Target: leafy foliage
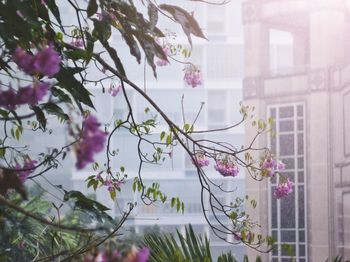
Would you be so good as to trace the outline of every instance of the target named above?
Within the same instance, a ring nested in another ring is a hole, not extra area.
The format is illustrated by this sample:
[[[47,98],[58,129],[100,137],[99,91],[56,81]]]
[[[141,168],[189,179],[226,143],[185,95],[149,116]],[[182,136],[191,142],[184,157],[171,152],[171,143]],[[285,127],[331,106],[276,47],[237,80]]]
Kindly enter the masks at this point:
[[[150,234],[145,236],[144,244],[152,249],[150,260],[150,262],[155,261],[184,261],[192,262],[199,261],[211,261],[211,256],[209,242],[207,238],[203,238],[200,236],[196,236],[191,225],[186,228],[185,237],[177,230],[177,234],[178,242],[172,234],[164,234],[161,236],[157,234]],[[180,244],[178,244],[179,240]]]
[[[0,206],[0,261],[28,261],[41,258],[50,257],[54,254],[58,253],[67,254],[72,251],[82,247],[88,243],[90,236],[88,235],[70,231],[57,230],[34,219],[30,218],[23,214],[10,209],[4,206]],[[30,211],[31,213],[41,217],[50,217],[50,220],[57,222],[57,216],[53,208],[54,206],[43,198],[43,191],[38,187],[34,187],[30,192],[30,201],[23,203],[16,196],[12,196],[11,200],[25,210]],[[70,220],[69,225],[78,225],[79,221]],[[64,220],[60,223],[65,223]]]

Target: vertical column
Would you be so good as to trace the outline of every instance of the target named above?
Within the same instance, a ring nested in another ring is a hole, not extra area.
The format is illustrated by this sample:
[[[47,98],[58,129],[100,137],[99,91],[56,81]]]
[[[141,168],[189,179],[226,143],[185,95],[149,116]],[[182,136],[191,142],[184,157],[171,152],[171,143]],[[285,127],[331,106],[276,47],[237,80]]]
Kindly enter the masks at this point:
[[[255,108],[255,117],[264,119],[266,114],[265,109],[265,102],[261,99],[260,95],[263,91],[263,85],[261,78],[269,72],[269,34],[267,26],[260,20],[260,8],[261,0],[258,1],[247,1],[243,2],[244,44],[244,77],[243,91],[245,104]],[[268,227],[267,196],[267,185],[263,182],[258,182],[252,179],[246,173],[246,194],[258,202],[258,206],[254,209],[247,205],[247,210],[253,219],[262,225],[260,233],[264,235],[268,235]],[[245,145],[249,144],[252,140],[256,133],[254,128],[252,128],[251,123],[247,120],[245,132]],[[257,255],[261,256],[264,261],[268,261],[268,255],[255,252],[250,248],[246,248],[246,252],[250,260],[254,261]],[[264,139],[259,139],[254,147],[265,146],[266,142]]]
[[[293,45],[294,51],[293,49],[294,57],[294,64],[296,68],[296,69],[301,71],[302,69],[306,70],[306,68],[309,63],[308,54],[309,56],[309,36],[308,27],[304,28],[302,29],[304,30],[296,30],[293,32]]]
[[[334,221],[333,180],[333,156],[331,150],[331,128],[330,101],[332,94],[328,92],[328,72],[331,67],[343,64],[345,55],[344,40],[344,6],[342,1],[338,0],[327,1],[325,0],[311,0],[311,10],[309,19],[310,25],[310,67],[315,70],[310,71],[309,80],[309,85],[312,92],[309,97],[308,110],[308,135],[309,156],[308,161],[309,167],[308,182],[307,180],[308,189],[309,249],[311,261],[323,261],[333,255],[334,243]],[[317,83],[318,78],[323,83]]]

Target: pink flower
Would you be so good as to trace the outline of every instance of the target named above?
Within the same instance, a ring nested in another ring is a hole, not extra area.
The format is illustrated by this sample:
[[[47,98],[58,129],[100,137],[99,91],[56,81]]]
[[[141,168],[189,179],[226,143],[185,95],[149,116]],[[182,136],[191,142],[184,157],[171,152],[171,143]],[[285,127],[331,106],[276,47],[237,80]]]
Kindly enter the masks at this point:
[[[286,182],[281,183],[276,187],[274,192],[274,196],[278,199],[282,198],[288,195],[293,192],[293,183],[287,178]]]
[[[239,170],[238,166],[234,164],[231,160],[227,159],[220,159],[216,160],[216,165],[214,166],[215,170],[225,177],[227,176],[231,176],[234,177],[238,175],[239,171]]]
[[[108,92],[113,97],[117,96],[117,94],[121,91],[122,87],[123,86],[119,85],[118,86],[116,89],[115,86],[112,84],[111,84],[109,89]]]
[[[281,161],[277,162],[273,157],[271,154],[267,154],[265,158],[260,165],[262,170],[267,176],[272,177],[277,173],[275,172],[279,172],[285,169],[285,164]]]
[[[51,77],[57,73],[59,71],[60,67],[59,67],[61,60],[58,53],[53,47],[52,45],[48,45],[50,46],[40,51],[35,55],[34,60],[34,64],[33,62],[35,72]]]
[[[107,185],[107,190],[110,192],[114,190],[114,184],[111,179],[109,179],[105,181],[104,184],[106,187]]]
[[[89,115],[84,122],[84,126],[81,140],[77,146],[76,150],[77,156],[76,169],[83,169],[87,165],[92,162],[94,162],[94,155],[102,151],[105,143],[107,134],[99,128],[101,124],[98,122],[96,117]]]
[[[17,169],[22,169],[24,170],[18,171],[18,176],[21,182],[24,183],[27,179],[30,174],[34,171],[35,167],[35,166],[38,162],[35,160],[26,159],[24,163],[23,167],[20,167],[17,163],[16,168]]]
[[[200,167],[208,166],[209,165],[209,161],[204,155],[200,154],[196,154],[194,157],[195,159],[194,164],[196,164]]]
[[[26,73],[28,74],[32,74],[33,72],[33,65],[34,59],[33,55],[30,54],[21,48],[19,47],[17,47],[12,57],[13,61],[18,65],[18,67]]]
[[[36,104],[44,98],[44,97],[47,93],[50,86],[48,83],[42,82],[34,83],[34,85],[32,86],[27,86],[19,89],[17,93],[18,103],[19,104],[28,104],[32,105]]]
[[[6,91],[2,91],[0,88],[0,107],[2,107],[13,110],[14,108],[15,110],[17,103],[18,105],[17,99],[17,95],[15,91],[11,87],[10,89]]]
[[[150,251],[148,247],[147,249],[146,247],[138,251],[137,256],[137,258],[136,262],[147,262],[150,255]]]
[[[163,59],[157,58],[156,63],[156,65],[160,67],[168,65],[170,63],[167,60]],[[163,47],[163,50],[164,54],[168,56],[170,54],[170,50],[168,46],[164,46],[166,47]]]
[[[76,38],[71,41],[71,45],[76,46],[74,47],[80,48],[84,47],[84,43],[82,39],[83,38],[77,37],[79,38]]]
[[[30,86],[20,87],[17,92],[11,88],[5,91],[0,90],[0,106],[9,109],[15,109],[19,105],[26,105],[24,104],[34,105],[43,99],[47,92],[50,87],[49,83],[43,82],[35,82],[33,86],[29,85]]]
[[[192,88],[199,86],[197,85],[202,85],[202,76],[201,71],[197,68],[194,66],[192,65],[185,68],[185,72],[184,79],[187,85],[194,87]]]
[[[13,55],[13,60],[18,66],[22,70],[26,73],[31,75],[35,74],[39,74],[44,75],[50,77],[54,76],[60,69],[59,64],[60,66],[61,59],[58,52],[54,49],[52,45],[47,46],[49,47],[43,49],[39,51],[34,55],[27,52],[19,47],[16,49]]]
[[[160,59],[158,59],[157,58],[156,65],[160,67],[168,65],[170,63],[166,60]]]

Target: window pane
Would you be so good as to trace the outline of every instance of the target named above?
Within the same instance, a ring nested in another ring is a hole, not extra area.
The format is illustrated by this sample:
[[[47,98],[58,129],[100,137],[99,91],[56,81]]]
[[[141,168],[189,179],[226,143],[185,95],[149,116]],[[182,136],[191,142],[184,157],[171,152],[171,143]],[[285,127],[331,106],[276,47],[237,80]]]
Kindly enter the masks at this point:
[[[293,231],[281,231],[281,241],[284,242],[295,242],[296,238],[296,233],[293,229]]]
[[[290,245],[290,249],[287,250],[287,249],[282,248],[281,252],[282,254],[282,256],[290,257],[290,256],[295,254],[295,245]],[[293,261],[291,260],[286,260],[282,259],[282,261]],[[292,258],[287,258],[290,259]],[[287,259],[286,257],[285,259]]]
[[[280,121],[279,126],[280,132],[291,131],[295,130],[294,129],[294,122],[293,120],[289,120],[287,121]]]
[[[305,245],[299,245],[299,256],[305,256]]]
[[[303,107],[304,106],[301,105],[297,106],[297,115],[298,117],[302,117],[303,115]]]
[[[303,230],[299,230],[299,242],[305,242],[305,231]]]
[[[299,228],[304,228],[305,224],[305,216],[304,207],[305,209],[304,202],[304,186],[298,186],[298,202],[299,220]]]
[[[299,183],[303,183],[304,181],[304,173],[305,172],[302,171],[298,172],[298,181]]]
[[[295,168],[295,162],[294,158],[281,158],[281,159],[286,166],[286,170],[293,169]]]
[[[287,177],[294,183],[295,181],[295,177],[294,172],[283,172],[283,175]]]
[[[301,119],[297,121],[297,127],[298,131],[303,131],[304,125],[303,120]]]
[[[280,143],[280,150],[279,154],[282,156],[289,155],[294,155],[294,136],[293,134],[291,135],[280,135],[280,139],[279,137]]]
[[[270,148],[272,152],[276,152],[276,136],[271,136],[271,143]]]
[[[272,214],[271,220],[272,224],[272,228],[276,228],[278,227],[277,222],[277,201],[273,194],[273,190],[271,190],[271,216]]]
[[[304,167],[304,159],[305,158],[302,157],[298,158],[298,167],[299,169],[303,169]]]
[[[304,138],[303,134],[298,134],[297,138],[298,140],[298,154],[300,155],[304,154]]]
[[[274,240],[278,242],[278,231],[274,230],[272,230],[272,236]]]
[[[271,109],[270,110],[270,115],[271,117],[276,118],[276,110],[277,109],[273,108]]]
[[[292,106],[289,106],[285,107],[281,107],[279,110],[279,116],[280,118],[284,118],[293,117],[294,113],[294,107]]]
[[[281,212],[280,210],[281,224],[281,228],[295,228],[295,201],[294,203],[295,193],[293,189],[293,193],[292,193],[286,197],[280,200]]]

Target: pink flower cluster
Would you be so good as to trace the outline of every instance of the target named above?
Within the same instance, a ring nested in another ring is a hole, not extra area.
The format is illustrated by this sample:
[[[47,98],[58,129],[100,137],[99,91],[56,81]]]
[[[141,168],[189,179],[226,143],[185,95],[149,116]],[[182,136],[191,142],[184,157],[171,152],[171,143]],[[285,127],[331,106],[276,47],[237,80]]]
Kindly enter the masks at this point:
[[[48,83],[42,82],[35,82],[33,86],[20,87],[17,92],[11,88],[5,91],[1,90],[0,86],[0,107],[3,107],[12,110],[16,108],[16,106],[25,104],[34,105],[41,101],[46,94],[50,86]]]
[[[84,43],[82,38],[78,37],[76,38],[75,38],[71,41],[71,45],[72,45],[78,48],[82,48],[84,47]]]
[[[208,166],[209,164],[209,159],[208,159],[202,154],[197,154],[194,156],[195,162],[194,164],[196,164],[200,167]]]
[[[30,75],[34,75],[38,74],[50,77],[54,76],[60,69],[60,65],[61,59],[58,52],[54,49],[52,45],[51,45],[39,51],[34,55],[31,54],[19,47],[16,49],[13,55],[13,60],[18,66],[22,70],[26,73]]]
[[[165,66],[169,64],[169,61],[163,59],[157,58],[156,63],[156,65],[160,67]],[[164,46],[163,48],[163,52],[168,56],[170,54],[170,50],[168,46]]]
[[[120,184],[122,183],[115,181],[114,182],[110,179],[107,179],[104,183],[104,185],[108,188],[106,189],[110,192],[120,188]]]
[[[216,160],[216,165],[214,166],[215,170],[219,172],[222,175],[226,177],[226,176],[230,176],[234,177],[238,175],[239,171],[239,170],[238,166],[228,159],[220,159]]]
[[[201,71],[197,68],[194,66],[192,65],[185,68],[185,72],[184,79],[187,85],[191,86],[194,88],[200,85],[202,85],[202,76]]]
[[[37,161],[36,160],[26,159],[24,162],[24,164],[22,168],[19,164],[16,165],[16,169],[22,170],[17,172],[18,174],[18,176],[21,182],[24,183],[27,179],[29,175],[33,172],[37,163]]]
[[[89,115],[84,122],[82,136],[81,140],[77,146],[77,150],[76,151],[77,155],[77,159],[76,168],[79,169],[83,169],[88,164],[94,161],[94,155],[102,151],[105,143],[107,134],[99,128],[101,124],[100,124],[95,116]]]
[[[282,198],[288,195],[293,192],[293,184],[287,177],[287,180],[285,182],[281,183],[275,188],[274,192],[274,196],[278,199]]]
[[[119,85],[117,87],[113,84],[111,84],[109,90],[108,88],[108,93],[113,97],[117,96],[120,91],[121,91],[122,87],[123,86]]]
[[[262,171],[266,173],[268,175],[266,176],[272,177],[277,173],[275,172],[279,172],[285,169],[285,164],[281,161],[276,161],[271,154],[267,154],[264,160],[262,161],[261,166]]]

